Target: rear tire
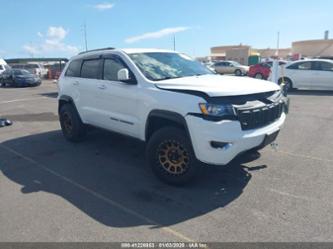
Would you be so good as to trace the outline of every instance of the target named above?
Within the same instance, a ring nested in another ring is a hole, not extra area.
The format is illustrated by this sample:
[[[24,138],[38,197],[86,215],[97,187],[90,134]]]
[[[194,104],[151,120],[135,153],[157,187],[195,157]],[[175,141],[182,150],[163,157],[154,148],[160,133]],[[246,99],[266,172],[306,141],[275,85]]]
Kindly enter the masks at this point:
[[[201,167],[195,156],[190,140],[184,130],[174,127],[166,127],[154,132],[147,145],[146,152],[146,157],[155,175],[165,183],[175,185],[182,185],[194,179],[199,172]]]
[[[64,104],[61,108],[59,114],[59,119],[63,134],[67,140],[73,142],[77,142],[82,141],[86,134],[86,128],[84,124],[82,122],[77,111],[72,104]]]

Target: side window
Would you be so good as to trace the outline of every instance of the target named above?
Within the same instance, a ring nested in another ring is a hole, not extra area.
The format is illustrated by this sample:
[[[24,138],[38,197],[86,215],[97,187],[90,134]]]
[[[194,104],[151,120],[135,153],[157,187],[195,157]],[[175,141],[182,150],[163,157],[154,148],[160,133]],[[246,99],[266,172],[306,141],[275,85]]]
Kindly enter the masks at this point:
[[[301,62],[293,64],[287,67],[289,69],[304,70],[311,70],[311,64],[313,64],[309,61],[305,62]]]
[[[71,77],[80,77],[81,61],[82,60],[75,60],[71,62],[70,63],[66,72],[65,75]]]
[[[105,59],[104,64],[104,75],[103,79],[106,80],[114,81],[118,81],[118,77],[117,75],[119,70],[125,68],[127,68],[124,64],[123,62],[116,58],[115,59],[111,58],[109,59]]]
[[[83,61],[82,67],[81,70],[81,76],[82,78],[95,79],[100,79],[101,77],[100,62],[102,61],[99,59],[94,59],[92,60],[87,60]]]
[[[104,66],[103,79],[105,80],[114,81],[118,81],[118,71],[121,69],[125,68],[129,70],[129,76],[130,80],[127,82],[136,83],[136,79],[134,75],[123,61],[119,58],[115,57],[116,58],[105,58],[104,62]]]
[[[319,66],[318,69],[322,71],[332,71],[333,73],[333,63],[325,62],[319,62]]]

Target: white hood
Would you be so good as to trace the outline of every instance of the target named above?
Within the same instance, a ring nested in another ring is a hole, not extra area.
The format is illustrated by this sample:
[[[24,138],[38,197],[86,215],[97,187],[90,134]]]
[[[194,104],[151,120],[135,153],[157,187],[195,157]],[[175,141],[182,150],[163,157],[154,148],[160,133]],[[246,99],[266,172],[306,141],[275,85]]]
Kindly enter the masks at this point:
[[[245,77],[226,76],[218,75],[204,75],[202,76],[196,76],[173,79],[160,81],[155,85],[161,89],[172,90],[182,90],[197,91],[205,93],[211,97],[220,96],[228,96],[243,95],[260,93],[274,91],[281,89],[278,85],[272,82],[261,80]]]

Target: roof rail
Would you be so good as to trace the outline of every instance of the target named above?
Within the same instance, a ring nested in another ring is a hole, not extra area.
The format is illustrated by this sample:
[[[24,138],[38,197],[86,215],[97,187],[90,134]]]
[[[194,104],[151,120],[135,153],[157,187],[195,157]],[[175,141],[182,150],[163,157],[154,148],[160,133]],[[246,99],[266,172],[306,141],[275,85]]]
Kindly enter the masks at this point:
[[[105,47],[107,48],[102,48],[90,50],[84,51],[79,53],[79,55],[87,53],[96,51],[109,50],[113,50],[116,48],[110,47]]]

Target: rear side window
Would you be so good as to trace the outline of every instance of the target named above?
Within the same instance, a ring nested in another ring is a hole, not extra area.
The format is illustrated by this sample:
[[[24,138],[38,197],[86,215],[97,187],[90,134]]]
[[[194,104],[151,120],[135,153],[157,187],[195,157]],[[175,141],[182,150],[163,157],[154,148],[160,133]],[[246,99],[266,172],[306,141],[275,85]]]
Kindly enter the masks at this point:
[[[28,64],[24,66],[24,68],[29,69],[34,69],[38,68],[38,65],[34,64]]]
[[[319,62],[318,69],[322,71],[333,71],[333,63],[325,62]]]
[[[72,61],[69,65],[65,75],[71,77],[80,77],[81,64],[81,60],[76,60]]]
[[[309,61],[305,62],[301,62],[293,64],[287,67],[289,69],[304,70],[311,70],[311,64],[313,64]]]
[[[81,76],[82,78],[95,79],[100,79],[101,74],[100,65],[101,60],[99,59],[95,59],[93,60],[87,60],[83,61],[82,67],[81,70]]]

